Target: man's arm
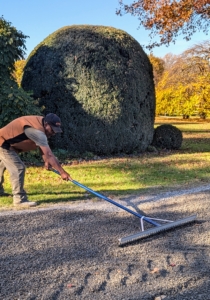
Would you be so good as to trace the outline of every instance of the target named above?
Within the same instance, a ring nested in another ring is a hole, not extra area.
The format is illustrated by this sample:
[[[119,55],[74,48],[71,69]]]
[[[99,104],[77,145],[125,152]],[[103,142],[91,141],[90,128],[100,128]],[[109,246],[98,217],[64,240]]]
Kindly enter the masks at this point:
[[[42,156],[43,159],[45,163],[45,167],[48,171],[51,167],[57,170],[60,174],[63,180],[72,180],[71,176],[64,170],[52,152],[49,146],[39,146]]]
[[[43,159],[45,163],[45,168],[49,170],[52,167],[56,169],[61,175],[62,179],[67,180],[72,180],[72,179],[68,173],[63,169],[58,161],[52,152],[48,144],[47,138],[45,134],[41,131],[31,127],[28,127],[24,129],[24,131],[27,137],[35,143],[39,148]]]

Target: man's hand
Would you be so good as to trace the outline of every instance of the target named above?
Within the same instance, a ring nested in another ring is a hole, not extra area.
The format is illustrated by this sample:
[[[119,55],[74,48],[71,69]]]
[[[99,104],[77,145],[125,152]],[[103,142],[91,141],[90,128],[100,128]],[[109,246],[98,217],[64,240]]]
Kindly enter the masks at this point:
[[[42,155],[42,157],[45,163],[44,165],[47,170],[51,170],[53,168],[59,172],[63,180],[68,180],[72,181],[73,180],[69,174],[63,169],[61,165],[57,159],[54,155],[49,147],[50,146],[40,146],[40,150]]]
[[[44,165],[45,169],[47,170],[51,170],[52,168],[52,167],[49,162],[46,161]]]
[[[69,181],[68,180],[72,181],[73,180],[70,175],[69,173],[68,175],[68,173],[64,171],[60,173],[61,176],[63,180]]]

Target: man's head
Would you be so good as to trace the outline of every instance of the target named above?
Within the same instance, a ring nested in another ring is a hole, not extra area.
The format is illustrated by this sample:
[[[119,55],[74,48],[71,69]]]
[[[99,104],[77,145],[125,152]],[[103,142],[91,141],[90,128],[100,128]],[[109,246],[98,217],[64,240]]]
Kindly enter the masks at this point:
[[[61,125],[61,121],[59,117],[56,114],[50,113],[46,115],[44,119],[44,124],[46,135],[49,137],[57,133],[58,133],[62,132]]]

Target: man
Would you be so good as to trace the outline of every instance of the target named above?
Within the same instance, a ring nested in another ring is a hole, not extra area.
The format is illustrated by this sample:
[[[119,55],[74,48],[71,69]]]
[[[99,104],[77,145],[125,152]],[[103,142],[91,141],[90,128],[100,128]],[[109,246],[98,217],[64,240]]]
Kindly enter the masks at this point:
[[[0,196],[5,195],[3,187],[5,169],[7,169],[10,175],[11,185],[12,185],[13,201],[14,206],[27,207],[36,206],[36,202],[30,202],[27,197],[26,191],[24,189],[25,166],[17,153],[25,151],[35,150],[39,147],[46,169],[54,168],[59,172],[63,180],[72,180],[70,176],[62,167],[52,152],[48,144],[48,139],[55,134],[62,132],[61,127],[61,120],[56,114],[50,113],[45,116],[25,116],[17,118],[4,127],[0,129]]]

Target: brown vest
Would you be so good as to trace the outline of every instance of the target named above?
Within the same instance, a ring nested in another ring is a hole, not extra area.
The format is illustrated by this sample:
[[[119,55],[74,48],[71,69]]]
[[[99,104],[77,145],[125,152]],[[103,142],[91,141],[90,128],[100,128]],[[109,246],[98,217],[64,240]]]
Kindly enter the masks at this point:
[[[25,135],[24,130],[25,127],[32,127],[41,131],[45,133],[45,131],[43,125],[43,119],[45,119],[41,116],[25,116],[17,118],[4,127],[0,129],[0,146],[5,149],[9,150],[11,145],[14,149],[25,151],[35,150],[37,148],[36,144]]]

